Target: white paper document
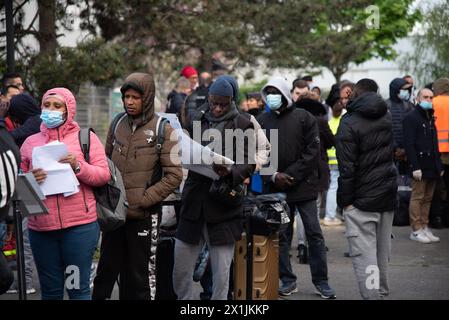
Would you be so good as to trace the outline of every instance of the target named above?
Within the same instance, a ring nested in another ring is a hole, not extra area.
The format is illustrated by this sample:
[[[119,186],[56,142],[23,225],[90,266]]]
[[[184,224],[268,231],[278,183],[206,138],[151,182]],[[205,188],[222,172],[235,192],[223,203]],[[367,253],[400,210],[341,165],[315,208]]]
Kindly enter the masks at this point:
[[[180,155],[182,166],[186,169],[191,170],[214,180],[218,180],[220,177],[213,169],[213,164],[219,164],[228,166],[230,168],[234,163],[234,161],[230,159],[212,151],[209,147],[203,146],[199,143],[191,139],[183,130],[178,118],[175,114],[163,113],[158,113],[159,116],[169,119],[170,124],[176,133],[179,145]]]
[[[44,182],[40,184],[41,191],[45,195],[61,194],[62,192],[66,196],[74,194],[79,191],[79,182],[74,173],[70,165],[66,163],[59,163],[60,159],[65,157],[68,153],[67,146],[63,143],[56,141],[43,146],[34,148],[32,154],[32,160],[33,168],[41,168],[47,173],[47,177]]]
[[[218,174],[213,170],[213,164],[219,164],[227,166],[229,169],[234,163],[234,161],[219,154],[214,152],[209,148],[207,146],[203,146],[197,142],[193,140],[186,134],[182,133],[179,143],[180,143],[181,157],[182,166],[187,169],[191,170],[208,177],[214,180],[218,180],[220,178]]]

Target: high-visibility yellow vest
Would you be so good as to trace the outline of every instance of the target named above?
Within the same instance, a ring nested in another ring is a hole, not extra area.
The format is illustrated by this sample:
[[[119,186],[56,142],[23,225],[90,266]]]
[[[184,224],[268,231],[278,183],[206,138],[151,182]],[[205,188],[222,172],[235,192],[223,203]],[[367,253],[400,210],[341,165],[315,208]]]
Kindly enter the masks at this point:
[[[16,250],[15,249],[11,250],[3,251],[3,252],[6,257],[16,255]]]
[[[332,116],[328,123],[331,130],[334,135],[336,135],[340,122],[341,118],[343,114],[340,117],[336,118]],[[336,155],[336,151],[335,147],[331,147],[333,148],[327,150],[327,154],[329,159],[328,163],[331,165],[337,165],[338,163]]]
[[[435,119],[435,123],[437,131],[439,150],[442,153],[449,153],[449,96],[438,95],[433,100],[433,106]]]

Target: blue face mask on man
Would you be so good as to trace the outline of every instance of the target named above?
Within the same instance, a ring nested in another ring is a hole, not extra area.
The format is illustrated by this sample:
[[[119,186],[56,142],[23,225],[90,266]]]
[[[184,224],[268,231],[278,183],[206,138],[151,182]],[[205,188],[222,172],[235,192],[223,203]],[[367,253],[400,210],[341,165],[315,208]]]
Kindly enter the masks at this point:
[[[278,110],[282,105],[282,95],[280,94],[268,94],[266,99],[267,101],[268,107],[269,105],[270,110]]]
[[[46,110],[42,110],[41,116],[40,117],[47,128],[55,128],[59,126],[64,123],[65,120],[63,116],[64,114],[63,112],[59,111]]]
[[[410,98],[410,92],[407,90],[401,89],[398,95],[399,98],[404,101],[408,101]]]
[[[433,108],[432,102],[425,101],[421,101],[419,104],[422,109],[429,110]]]

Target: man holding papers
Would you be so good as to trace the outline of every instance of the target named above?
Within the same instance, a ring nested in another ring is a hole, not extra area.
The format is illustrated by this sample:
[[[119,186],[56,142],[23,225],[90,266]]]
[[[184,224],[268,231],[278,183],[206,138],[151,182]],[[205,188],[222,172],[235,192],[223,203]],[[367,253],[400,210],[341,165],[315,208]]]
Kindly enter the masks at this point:
[[[240,215],[243,209],[242,197],[243,181],[251,175],[255,167],[254,155],[255,151],[254,132],[245,132],[253,127],[249,119],[239,114],[233,99],[234,95],[232,85],[221,76],[210,86],[208,102],[199,109],[206,111],[200,113],[194,118],[193,125],[190,131],[193,140],[204,146],[208,145],[212,151],[232,160],[233,164],[229,165],[225,162],[221,161],[212,165],[218,179],[190,170],[184,186],[182,197],[182,207],[176,236],[175,253],[175,261],[173,274],[174,288],[179,299],[196,299],[192,276],[196,260],[204,242],[208,244],[210,255],[213,281],[212,300],[227,300],[230,266],[233,257],[235,241],[240,238],[242,231]],[[202,162],[210,161],[210,157],[201,157]],[[238,137],[232,136],[238,129],[240,133]],[[253,153],[249,152],[251,144],[254,148]],[[245,136],[243,143],[237,138]]]
[[[110,174],[103,146],[97,136],[91,132],[90,161],[86,162],[80,147],[78,135],[80,128],[74,120],[76,109],[76,102],[72,93],[66,88],[54,88],[45,93],[42,100],[41,131],[27,138],[21,148],[22,161],[21,168],[24,172],[31,171],[47,197],[45,202],[50,214],[32,217],[29,221],[30,241],[38,272],[43,299],[63,299],[66,277],[72,276],[73,280],[66,288],[70,299],[86,300],[90,298],[89,278],[92,259],[99,236],[99,227],[97,223],[96,203],[92,188],[106,184],[110,178]]]

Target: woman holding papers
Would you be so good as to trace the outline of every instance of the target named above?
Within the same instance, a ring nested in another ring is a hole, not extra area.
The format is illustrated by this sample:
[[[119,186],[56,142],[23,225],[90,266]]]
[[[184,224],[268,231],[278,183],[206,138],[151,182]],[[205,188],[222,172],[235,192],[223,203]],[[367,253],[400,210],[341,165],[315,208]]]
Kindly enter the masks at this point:
[[[68,164],[79,182],[79,186],[72,192],[62,191],[58,194],[47,195],[45,202],[50,214],[35,216],[29,219],[30,241],[38,272],[41,289],[42,299],[63,299],[65,285],[70,299],[86,300],[90,299],[89,277],[93,255],[99,236],[99,227],[97,223],[96,203],[93,192],[91,187],[102,186],[108,182],[110,174],[103,146],[97,136],[91,132],[90,158],[89,163],[85,161],[80,147],[78,135],[80,128],[74,120],[76,109],[76,102],[74,96],[67,88],[55,88],[46,92],[43,97],[41,106],[42,110],[40,132],[27,138],[21,148],[22,161],[21,168],[24,172],[32,171],[38,183],[44,183],[48,174],[40,167],[33,167],[33,163],[39,163],[38,159],[33,159],[33,148],[43,146],[56,141],[65,144],[68,151],[58,162]]]

